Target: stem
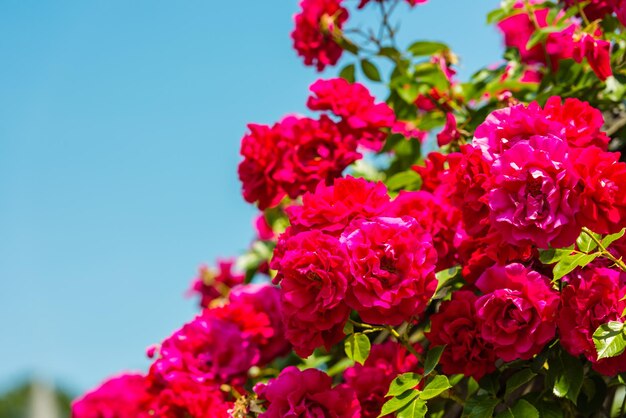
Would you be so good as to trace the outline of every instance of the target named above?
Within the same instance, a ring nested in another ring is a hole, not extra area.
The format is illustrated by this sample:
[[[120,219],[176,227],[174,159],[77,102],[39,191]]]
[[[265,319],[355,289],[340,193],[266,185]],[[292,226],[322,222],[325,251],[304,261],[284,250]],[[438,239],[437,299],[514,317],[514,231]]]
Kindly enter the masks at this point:
[[[580,3],[577,3],[577,6],[579,13],[583,20],[586,26],[588,26],[591,24],[584,12],[582,7]]]
[[[400,342],[404,345],[407,350],[417,358],[419,362],[420,358],[420,356],[415,349],[406,338],[399,334],[397,330],[390,326],[387,326],[387,330]]]
[[[615,258],[597,238],[592,231],[587,228],[583,226],[582,231],[590,237],[598,247],[601,251],[602,255],[610,260],[618,266],[622,271],[626,272],[626,264],[620,259]]]
[[[387,329],[388,328],[373,326],[368,324],[355,321],[349,318],[349,322],[353,324],[353,325],[364,329],[369,331],[370,332],[379,331],[383,331]]]
[[[626,126],[626,114],[621,114],[619,118],[615,121],[614,120],[613,124],[606,129],[606,133],[609,137],[610,136],[614,135],[618,130],[625,126]]]

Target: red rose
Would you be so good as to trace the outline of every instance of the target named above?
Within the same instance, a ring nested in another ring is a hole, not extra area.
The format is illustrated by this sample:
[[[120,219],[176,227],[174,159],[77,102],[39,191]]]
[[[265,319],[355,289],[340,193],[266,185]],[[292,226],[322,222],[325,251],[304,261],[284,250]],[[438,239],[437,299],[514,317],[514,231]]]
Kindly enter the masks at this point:
[[[258,418],[283,418],[287,417],[316,418],[359,418],[361,414],[361,409],[354,390],[343,383],[332,388],[332,378],[320,370],[314,369],[308,369],[301,371],[296,366],[289,366],[283,370],[277,378],[271,380],[266,384],[257,384],[254,389],[260,399],[266,401],[263,405],[267,405],[267,411],[260,414]]]
[[[626,307],[626,301],[620,299],[626,294],[626,273],[602,267],[600,268],[587,268],[576,272],[568,277],[566,286],[562,289],[561,298],[562,306],[559,313],[558,324],[561,344],[571,355],[578,356],[583,354],[594,363],[593,367],[602,374],[613,375],[626,371],[626,353],[616,357],[608,358],[597,361],[597,354],[592,338],[593,334],[600,325],[613,321],[621,320],[621,315]]]
[[[302,0],[300,4],[301,12],[294,17],[295,27],[291,35],[294,47],[298,54],[304,58],[305,65],[316,66],[317,70],[321,71],[328,65],[335,65],[344,51],[335,40],[335,36],[340,34],[342,26],[348,18],[348,11],[341,4],[342,0]]]
[[[577,216],[577,221],[597,233],[604,234],[610,234],[618,232],[626,226],[626,164],[618,161],[620,153],[605,152],[595,147],[591,147],[572,151],[575,170],[581,178],[582,191],[580,195],[580,210]]]
[[[606,150],[610,139],[605,133],[601,131],[604,123],[604,118],[600,110],[593,107],[588,103],[574,98],[566,98],[563,102],[560,96],[554,96],[549,98],[544,107],[543,115],[547,120],[557,122],[562,126],[562,136],[568,143],[570,147],[579,148],[583,148],[593,146]],[[558,132],[554,130],[555,135]]]
[[[505,266],[494,266],[486,270],[476,282],[476,287],[485,293],[474,302],[483,340],[493,345],[496,354],[504,361],[512,361],[518,359],[528,360],[540,352],[547,343],[554,337],[556,329],[556,316],[559,303],[558,293],[550,287],[549,281],[545,276],[516,263]]]
[[[335,115],[341,118],[340,128],[346,137],[355,137],[361,146],[376,151],[380,150],[387,135],[381,128],[391,128],[395,121],[395,115],[392,109],[384,102],[377,103],[366,87],[359,83],[351,83],[341,77],[327,80],[318,80],[309,87],[313,95],[308,98],[307,106],[312,110],[330,111]]]
[[[338,237],[352,219],[359,217],[372,217],[384,213],[388,206],[390,199],[386,188],[382,182],[373,183],[361,178],[348,177],[336,179],[333,186],[318,185],[315,192],[304,194],[302,206],[292,206],[287,208],[292,232],[313,229],[318,229]]]
[[[286,337],[293,345],[296,352],[302,357],[307,357],[318,347],[324,345],[328,350],[343,338],[343,328],[348,318],[350,310],[344,301],[349,279],[349,272],[347,268],[347,255],[337,239],[316,230],[299,233],[290,237],[281,236],[272,261],[272,267],[278,271],[274,281],[281,284],[281,300],[286,330]]]
[[[442,303],[437,314],[431,315],[431,330],[426,335],[432,346],[446,345],[441,357],[440,362],[443,372],[448,375],[461,373],[479,380],[486,374],[495,371],[496,356],[493,350],[493,346],[485,341],[481,335],[481,328],[477,319],[474,304],[478,297],[473,292],[465,290],[452,292],[452,299]]]
[[[273,174],[275,169],[283,160],[284,148],[276,127],[254,124],[249,124],[248,128],[250,132],[242,138],[240,154],[245,158],[238,166],[238,174],[243,186],[243,198],[250,203],[257,203],[260,210],[277,205],[286,193],[278,183]]]
[[[104,382],[97,388],[85,394],[80,398],[75,400],[72,404],[71,418],[115,417],[116,418],[135,418],[142,417],[147,418],[151,397],[148,392],[148,384],[145,377],[141,374],[127,373],[111,378]]]
[[[401,191],[390,207],[387,215],[396,217],[411,216],[430,234],[433,240],[433,245],[437,252],[438,260],[436,268],[437,272],[449,268],[458,263],[456,259],[456,251],[454,243],[461,216],[459,210],[449,204],[440,197],[424,191],[409,192]]]
[[[356,150],[357,145],[354,138],[343,136],[335,122],[323,114],[319,120],[301,117],[289,116],[271,127],[259,125],[249,125],[250,132],[242,140],[241,153],[244,159],[239,166],[239,177],[243,184],[244,198],[251,203],[257,202],[259,209],[276,206],[286,194],[293,199],[308,191],[312,191],[321,182],[332,183],[333,179],[340,176],[345,167],[362,157]]]
[[[346,301],[349,306],[356,310],[366,323],[397,325],[422,313],[438,285],[434,272],[437,257],[430,235],[421,229],[415,219],[407,216],[402,218],[379,217],[368,219],[355,219],[341,236],[340,240],[348,251],[348,262],[352,278]]]

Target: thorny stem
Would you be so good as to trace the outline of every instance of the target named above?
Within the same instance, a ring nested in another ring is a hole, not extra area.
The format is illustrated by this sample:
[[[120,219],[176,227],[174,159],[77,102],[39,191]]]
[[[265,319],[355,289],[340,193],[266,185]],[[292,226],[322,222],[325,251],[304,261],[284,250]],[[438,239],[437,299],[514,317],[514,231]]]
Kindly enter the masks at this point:
[[[621,260],[623,259],[618,259],[611,254],[597,238],[592,231],[585,227],[583,227],[582,230],[585,234],[587,234],[598,247],[601,251],[602,255],[610,260],[618,266],[622,271],[626,272],[626,264]]]

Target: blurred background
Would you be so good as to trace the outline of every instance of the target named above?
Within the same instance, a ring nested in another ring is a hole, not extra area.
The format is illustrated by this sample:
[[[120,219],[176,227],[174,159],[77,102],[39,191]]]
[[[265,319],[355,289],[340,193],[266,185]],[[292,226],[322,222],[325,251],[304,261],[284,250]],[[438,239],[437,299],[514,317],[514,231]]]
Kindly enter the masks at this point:
[[[296,0],[225,2],[204,1],[122,0],[72,2],[8,0],[0,2],[0,306],[0,417],[56,418],[68,415],[68,400],[122,370],[147,370],[146,347],[162,340],[196,313],[196,302],[183,296],[200,263],[212,264],[216,257],[237,256],[252,240],[254,209],[243,201],[237,176],[239,141],[249,122],[272,123],[287,113],[304,113],[308,85],[320,76],[311,68],[305,68],[291,47],[292,16],[299,8]],[[494,28],[485,26],[486,13],[497,6],[497,1],[431,0],[428,4],[395,12],[402,23],[399,37],[403,46],[416,39],[447,41],[461,58],[459,77],[463,80],[479,67],[499,61],[502,43]],[[352,25],[375,25],[375,6],[352,15]],[[330,69],[323,76],[335,76],[337,69]],[[357,0],[345,1],[353,9]]]

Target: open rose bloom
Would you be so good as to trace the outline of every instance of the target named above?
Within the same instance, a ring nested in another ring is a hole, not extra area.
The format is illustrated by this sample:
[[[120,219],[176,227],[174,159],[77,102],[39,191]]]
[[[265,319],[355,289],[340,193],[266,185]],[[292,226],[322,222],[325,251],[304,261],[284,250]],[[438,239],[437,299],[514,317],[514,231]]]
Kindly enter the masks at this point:
[[[488,18],[502,34],[505,61],[487,66],[469,78],[458,71],[458,57],[444,43],[419,40],[405,48],[398,46],[394,13],[424,15],[442,5],[418,0],[303,0],[294,6],[293,47],[305,64],[320,72],[339,64],[338,77],[322,76],[301,92],[304,115],[288,113],[273,124],[249,124],[241,140],[238,173],[243,200],[256,207],[254,239],[240,258],[219,260],[214,267],[202,265],[189,293],[200,298],[198,314],[147,350],[152,364],[143,372],[117,375],[73,402],[73,418],[172,417],[350,418],[401,417],[626,417],[626,261],[626,164],[620,152],[626,148],[626,0],[507,1]],[[378,13],[380,26],[366,31],[355,18],[367,12]]]

